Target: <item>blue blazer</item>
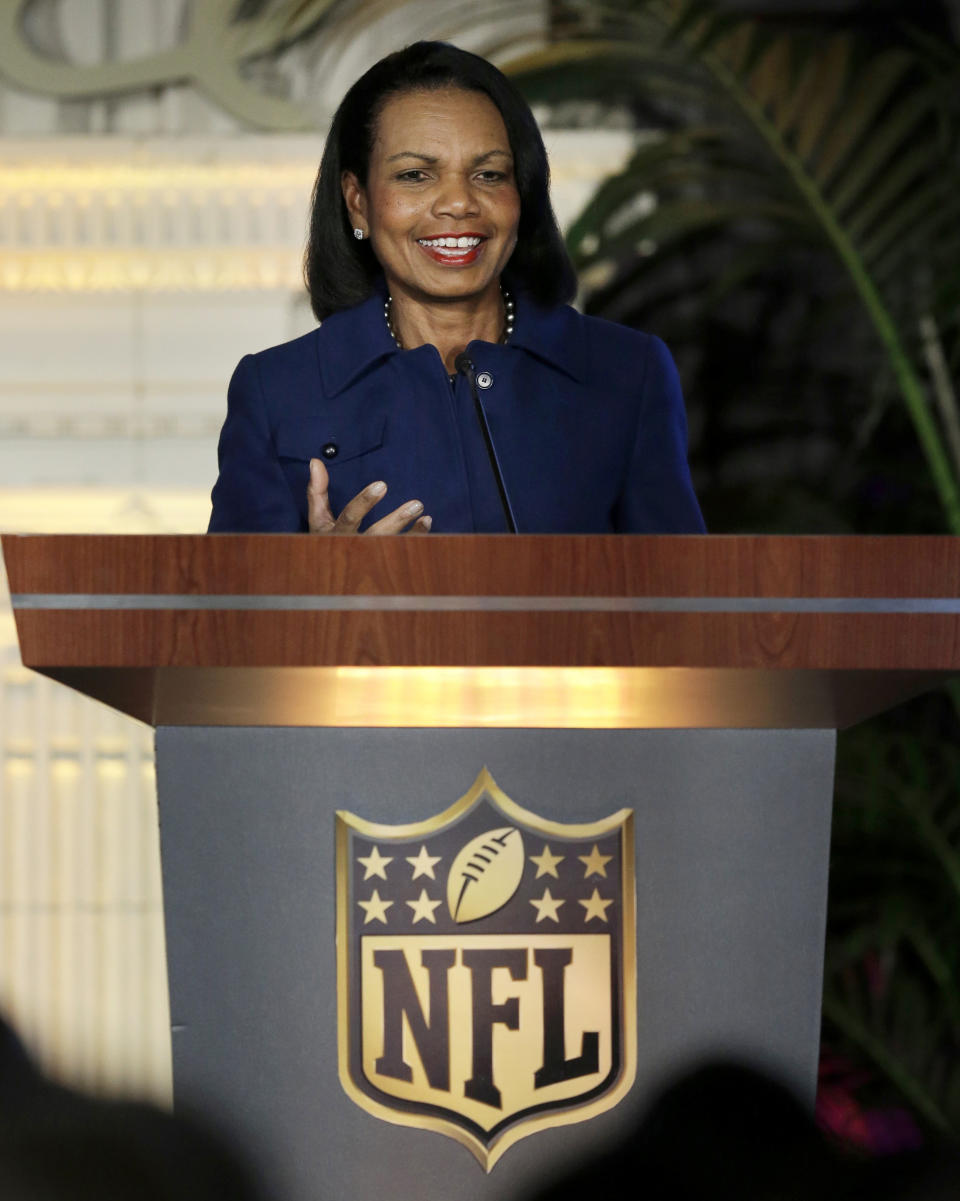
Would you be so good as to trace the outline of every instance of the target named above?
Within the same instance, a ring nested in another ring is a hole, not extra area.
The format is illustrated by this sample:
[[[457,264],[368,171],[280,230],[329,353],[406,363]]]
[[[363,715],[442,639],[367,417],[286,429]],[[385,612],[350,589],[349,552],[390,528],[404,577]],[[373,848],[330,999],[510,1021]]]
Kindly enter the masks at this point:
[[[437,350],[432,345],[400,352],[385,325],[382,295],[376,294],[359,306],[333,315],[306,336],[242,359],[233,376],[218,451],[220,473],[212,494],[211,532],[306,531],[309,458],[322,457],[330,475],[330,504],[335,514],[368,483],[382,478],[389,488],[365,524],[411,499],[421,499],[437,533],[501,532],[508,528],[466,378],[450,380]],[[686,421],[678,375],[669,352],[658,338],[563,307],[541,310],[521,294],[516,297],[516,327],[508,345],[473,342],[468,348],[482,386],[479,391],[519,533],[699,533],[705,527],[691,484],[686,455]]]

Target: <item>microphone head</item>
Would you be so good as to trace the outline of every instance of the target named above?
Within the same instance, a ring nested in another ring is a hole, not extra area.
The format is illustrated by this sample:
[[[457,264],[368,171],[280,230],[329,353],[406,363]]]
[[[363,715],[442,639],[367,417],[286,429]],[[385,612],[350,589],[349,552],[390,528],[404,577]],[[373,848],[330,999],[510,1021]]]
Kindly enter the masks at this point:
[[[463,374],[470,375],[475,373],[475,367],[469,355],[464,351],[457,355],[454,363],[455,369],[458,373]]]

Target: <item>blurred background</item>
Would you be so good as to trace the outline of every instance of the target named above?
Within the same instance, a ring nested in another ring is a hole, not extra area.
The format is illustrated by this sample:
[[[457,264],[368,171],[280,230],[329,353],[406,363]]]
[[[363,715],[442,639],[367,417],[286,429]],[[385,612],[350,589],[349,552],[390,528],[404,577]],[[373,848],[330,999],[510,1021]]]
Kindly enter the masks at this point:
[[[422,37],[447,39],[489,57],[513,76],[534,107],[550,151],[555,205],[581,277],[580,308],[660,334],[676,354],[687,395],[695,483],[712,532],[960,534],[960,0],[693,3],[662,0],[0,0],[0,528],[13,531],[198,532],[205,528],[227,380],[240,355],[295,336],[313,326],[299,271],[309,194],[330,116],[350,82],[385,52]],[[55,1076],[103,1093],[169,1099],[170,1067],[151,732],[22,669],[7,594],[0,583],[0,1005]],[[840,735],[818,1118],[838,1136],[881,1153],[960,1129],[960,691],[942,691]]]

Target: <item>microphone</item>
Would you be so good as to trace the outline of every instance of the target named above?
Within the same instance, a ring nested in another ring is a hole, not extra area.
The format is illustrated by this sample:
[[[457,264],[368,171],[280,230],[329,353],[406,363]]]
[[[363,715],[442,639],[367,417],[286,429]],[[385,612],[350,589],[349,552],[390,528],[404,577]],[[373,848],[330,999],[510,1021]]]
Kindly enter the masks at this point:
[[[491,469],[495,479],[501,503],[509,532],[517,534],[517,525],[509,498],[483,406],[477,389],[475,365],[465,351],[456,356],[454,364],[456,371],[467,378],[473,399],[478,422],[483,438]]]

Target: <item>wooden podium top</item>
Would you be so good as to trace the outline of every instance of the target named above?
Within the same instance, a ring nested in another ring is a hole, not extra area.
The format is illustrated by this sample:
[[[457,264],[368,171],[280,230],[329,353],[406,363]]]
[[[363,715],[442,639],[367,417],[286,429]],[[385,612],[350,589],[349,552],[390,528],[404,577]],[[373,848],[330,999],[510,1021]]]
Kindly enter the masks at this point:
[[[441,536],[314,538],[300,535],[2,536],[24,664],[153,724],[831,727],[859,720],[960,671],[960,539],[946,537],[580,536]]]

